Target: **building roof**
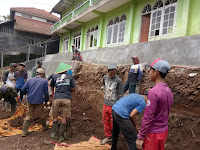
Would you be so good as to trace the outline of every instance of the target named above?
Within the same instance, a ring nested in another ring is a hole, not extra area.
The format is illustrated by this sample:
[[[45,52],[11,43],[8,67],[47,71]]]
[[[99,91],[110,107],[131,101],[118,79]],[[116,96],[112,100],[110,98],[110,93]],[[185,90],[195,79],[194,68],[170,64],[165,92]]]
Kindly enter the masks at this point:
[[[50,35],[50,29],[52,25],[51,23],[43,22],[35,20],[22,17],[18,16],[16,16],[13,18],[17,21],[16,22],[14,26],[14,29],[17,30],[28,32],[36,33],[41,34]]]
[[[61,0],[53,7],[51,12],[58,13],[58,14],[62,14],[62,10],[63,12],[64,10],[72,5],[72,0],[66,0],[68,1],[64,0]]]
[[[46,19],[48,19],[54,21],[59,21],[59,18],[48,12],[44,10],[39,9],[30,7],[14,7],[9,9],[11,10],[9,11],[14,11],[26,14],[35,16],[40,17]]]

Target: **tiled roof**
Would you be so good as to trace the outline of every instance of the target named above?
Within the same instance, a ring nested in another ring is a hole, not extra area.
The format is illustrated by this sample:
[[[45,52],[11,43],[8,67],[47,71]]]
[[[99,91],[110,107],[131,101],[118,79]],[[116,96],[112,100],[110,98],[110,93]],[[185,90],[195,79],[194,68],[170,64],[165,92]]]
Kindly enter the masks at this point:
[[[16,22],[14,26],[14,29],[17,30],[28,32],[36,33],[41,34],[50,35],[50,28],[52,25],[51,23],[43,22],[35,20],[22,17],[18,16],[15,16]]]
[[[12,11],[15,11],[31,15],[47,19],[55,21],[59,21],[59,18],[44,10],[39,9],[35,8],[27,7],[14,7],[9,9]]]

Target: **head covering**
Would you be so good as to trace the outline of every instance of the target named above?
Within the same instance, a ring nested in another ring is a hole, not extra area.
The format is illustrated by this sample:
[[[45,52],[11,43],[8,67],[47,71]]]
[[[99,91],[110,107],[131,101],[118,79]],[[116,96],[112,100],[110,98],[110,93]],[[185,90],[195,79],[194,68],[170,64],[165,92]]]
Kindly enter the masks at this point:
[[[15,64],[17,63],[11,63],[9,66],[13,68],[18,66]]]
[[[25,64],[24,63],[20,63],[19,66],[21,66],[25,67]]]
[[[36,71],[36,74],[44,74],[45,73],[44,69],[40,68],[39,67]]]
[[[117,70],[117,65],[115,64],[109,64],[108,66],[108,70]]]
[[[74,43],[72,46],[73,47],[75,47]]]
[[[42,65],[42,61],[40,59],[39,61],[38,59],[37,64]]]
[[[168,62],[164,60],[160,59],[156,59],[151,65],[152,69],[153,67],[154,69],[159,71],[160,72],[165,73],[169,72],[167,71],[171,69],[171,68]]]
[[[139,58],[137,56],[134,56],[130,58],[135,61],[135,64],[139,64]]]
[[[62,73],[67,71],[73,68],[72,67],[72,66],[61,62],[60,63],[57,68],[56,71],[56,73]]]

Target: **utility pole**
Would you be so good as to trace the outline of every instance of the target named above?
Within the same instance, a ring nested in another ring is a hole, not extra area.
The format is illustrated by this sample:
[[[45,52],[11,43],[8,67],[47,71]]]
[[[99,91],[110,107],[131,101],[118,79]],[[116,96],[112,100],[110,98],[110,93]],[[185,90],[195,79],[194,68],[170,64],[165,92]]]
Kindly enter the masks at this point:
[[[1,68],[3,68],[3,63],[4,55],[2,50],[1,57]]]
[[[45,43],[45,47],[44,56],[46,56],[47,48],[47,43]]]
[[[30,49],[31,47],[29,45],[28,50],[26,61],[29,61],[30,57]]]

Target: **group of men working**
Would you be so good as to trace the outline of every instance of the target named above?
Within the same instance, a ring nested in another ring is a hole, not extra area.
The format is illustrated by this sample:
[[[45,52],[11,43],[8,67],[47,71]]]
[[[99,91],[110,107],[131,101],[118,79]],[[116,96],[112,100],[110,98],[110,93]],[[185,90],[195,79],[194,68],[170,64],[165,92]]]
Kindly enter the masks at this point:
[[[165,78],[168,72],[171,68],[168,62],[158,59],[153,62],[150,67],[149,77],[156,85],[151,89],[144,95],[135,94],[136,83],[141,79],[142,75],[142,68],[137,57],[132,57],[133,63],[130,70],[126,83],[122,87],[122,80],[116,75],[117,71],[117,66],[112,64],[113,65],[108,65],[108,75],[103,76],[104,94],[104,99],[103,114],[102,118],[104,126],[104,131],[106,138],[101,140],[100,144],[105,144],[108,142],[112,142],[111,150],[117,150],[117,143],[120,130],[121,130],[127,142],[129,149],[132,150],[140,149],[147,150],[164,150],[164,145],[167,139],[168,131],[168,120],[170,109],[172,105],[173,99],[173,95],[169,87],[165,82]],[[139,114],[145,109],[140,131],[135,122],[135,117],[139,112]],[[129,95],[123,96],[128,89],[129,89]]]
[[[45,71],[42,67],[42,61],[37,61],[37,66],[32,69],[32,78],[27,81],[27,74],[25,70],[25,65],[20,63],[16,72],[17,65],[13,64],[10,64],[10,70],[5,72],[4,83],[5,85],[0,85],[0,98],[4,98],[4,102],[8,101],[11,105],[12,115],[16,110],[16,103],[15,96],[19,101],[23,101],[23,96],[27,94],[27,114],[24,120],[22,137],[26,137],[29,134],[28,129],[33,118],[35,114],[39,117],[44,131],[48,129],[48,124],[45,120],[44,105],[46,105],[49,100],[48,82],[45,78]],[[55,74],[51,76],[51,81],[50,85],[53,91],[55,91],[54,98],[50,112],[50,114],[53,118],[53,130],[51,134],[51,138],[59,138],[60,142],[64,140],[66,136],[65,134],[67,117],[71,117],[71,94],[75,89],[76,85],[72,75],[69,71],[69,65],[62,63],[60,63],[57,69]],[[61,109],[61,114],[62,120],[59,126],[58,121],[58,114]],[[18,96],[18,92],[20,92],[20,97]]]
[[[112,150],[117,150],[117,143],[120,130],[121,130],[128,144],[130,150],[138,149],[151,150],[163,150],[165,141],[166,141],[168,133],[168,121],[169,113],[173,100],[172,92],[165,82],[165,78],[170,68],[169,63],[163,60],[157,59],[151,65],[149,76],[151,80],[156,84],[151,90],[149,90],[147,95],[143,95],[135,94],[136,83],[142,78],[142,68],[137,57],[132,57],[133,65],[131,66],[127,81],[123,86],[122,80],[117,75],[117,65],[113,64],[108,65],[108,74],[103,77],[104,92],[103,121],[106,139],[101,140],[100,144],[105,144],[110,141],[112,142]],[[66,134],[65,134],[67,118],[71,116],[71,92],[75,91],[76,85],[72,75],[68,74],[67,64],[60,63],[56,71],[56,74],[52,75],[50,85],[55,92],[54,96],[54,100],[51,107],[50,114],[53,118],[53,127],[51,135],[52,138],[59,138],[60,142],[66,138]],[[45,105],[49,101],[48,82],[45,78],[45,70],[39,66],[34,68],[36,76],[26,82],[27,76],[19,67],[19,73],[16,71],[17,76],[16,81],[16,88],[24,94],[27,94],[27,107],[28,105],[27,115],[24,120],[22,136],[28,136],[28,128],[30,124],[30,121],[35,113],[37,112],[43,126],[43,130],[47,130],[48,126],[45,120],[44,111],[44,101]],[[135,122],[135,117],[139,112],[139,114],[145,109],[141,127],[139,130]],[[58,121],[58,114],[60,110],[62,119],[60,125]],[[123,96],[128,89],[129,89],[129,95]],[[18,97],[14,91],[13,96]],[[1,94],[4,90],[1,86]],[[20,85],[17,85],[17,81],[19,81]],[[21,100],[24,99],[22,95]],[[24,78],[22,83],[22,77]]]

